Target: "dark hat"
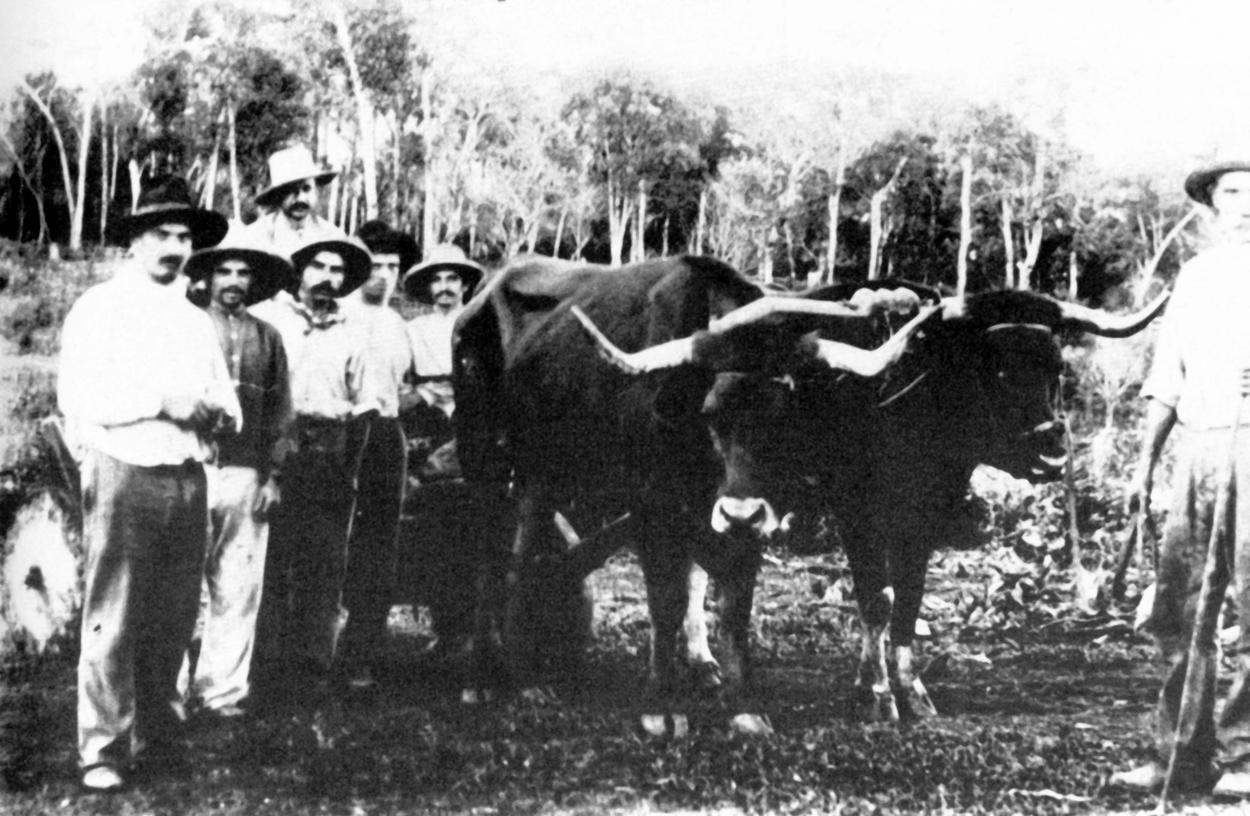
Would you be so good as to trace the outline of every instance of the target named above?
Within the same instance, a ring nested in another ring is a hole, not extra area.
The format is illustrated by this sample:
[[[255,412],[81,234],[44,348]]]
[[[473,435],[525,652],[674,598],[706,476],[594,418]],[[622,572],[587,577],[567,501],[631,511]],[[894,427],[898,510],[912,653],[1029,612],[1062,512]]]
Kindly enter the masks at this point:
[[[407,270],[416,262],[417,246],[415,239],[409,234],[391,229],[386,222],[376,219],[367,222],[360,227],[356,236],[362,241],[372,254],[398,254],[400,270]]]
[[[343,238],[318,240],[308,244],[293,252],[291,258],[296,277],[301,276],[306,265],[320,252],[325,251],[337,253],[342,256],[346,267],[344,282],[335,296],[342,297],[359,287],[371,276],[372,259],[364,244],[355,238]]]
[[[1241,160],[1237,161],[1229,161],[1225,160],[1208,164],[1194,171],[1185,179],[1184,188],[1187,195],[1194,201],[1208,206],[1212,205],[1211,195],[1213,188],[1219,177],[1226,173],[1243,171],[1250,172],[1250,161]]]
[[[230,259],[239,259],[247,262],[253,273],[254,278],[246,299],[246,304],[250,305],[268,299],[278,291],[291,288],[295,279],[294,271],[290,263],[284,258],[268,251],[255,240],[241,223],[236,222],[230,225],[230,230],[217,246],[193,252],[183,268],[194,290],[202,283],[207,283],[218,263]]]
[[[193,250],[215,245],[224,237],[228,229],[227,219],[215,211],[198,208],[193,203],[185,180],[175,176],[161,176],[151,180],[142,188],[133,212],[122,216],[114,222],[113,238],[119,243],[130,243],[136,237],[146,231],[167,223],[184,223],[190,229]]]
[[[465,285],[463,299],[467,301],[485,273],[482,267],[469,260],[459,246],[452,244],[440,244],[429,249],[425,261],[407,271],[403,279],[403,288],[408,296],[424,303],[432,303],[430,285],[436,272],[449,269],[459,274]]]
[[[319,186],[326,184],[337,175],[337,171],[329,170],[317,164],[308,148],[302,145],[297,145],[277,151],[270,156],[268,162],[270,185],[255,196],[256,204],[263,206],[273,206],[282,198],[288,187],[296,183],[311,179]]]

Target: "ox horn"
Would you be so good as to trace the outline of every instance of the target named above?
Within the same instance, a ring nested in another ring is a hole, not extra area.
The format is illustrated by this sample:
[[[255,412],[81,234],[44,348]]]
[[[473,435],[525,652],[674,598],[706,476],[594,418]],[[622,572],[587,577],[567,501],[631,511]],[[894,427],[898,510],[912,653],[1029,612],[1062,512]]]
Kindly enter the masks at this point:
[[[1119,315],[1066,302],[1060,302],[1063,325],[1097,335],[1115,338],[1128,337],[1142,330],[1160,313],[1170,297],[1170,291],[1165,291],[1152,302],[1142,309],[1134,313]]]
[[[927,320],[940,310],[940,306],[932,305],[921,308],[918,314],[885,343],[875,349],[863,349],[847,344],[826,340],[818,340],[818,356],[831,368],[848,371],[862,377],[871,377],[879,375],[900,358],[911,338]]]
[[[570,310],[597,343],[602,357],[624,373],[634,375],[676,367],[694,362],[694,337],[680,338],[631,353],[622,352],[576,304]],[[898,358],[910,337],[938,307],[929,307],[879,349],[867,350],[834,341],[818,340],[818,356],[831,367],[866,376],[876,376]],[[796,298],[765,297],[748,304],[710,323],[708,334],[722,334],[734,328],[756,322],[774,314],[800,314],[829,317],[867,318],[870,314],[856,307],[836,302],[813,301]]]

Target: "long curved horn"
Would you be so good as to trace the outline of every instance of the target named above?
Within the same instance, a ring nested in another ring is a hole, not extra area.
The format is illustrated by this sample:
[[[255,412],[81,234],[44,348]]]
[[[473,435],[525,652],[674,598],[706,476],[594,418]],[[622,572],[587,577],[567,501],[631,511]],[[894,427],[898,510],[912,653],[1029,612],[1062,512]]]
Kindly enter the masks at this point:
[[[890,340],[875,349],[864,349],[834,341],[818,340],[818,357],[832,368],[846,371],[865,377],[871,377],[879,375],[900,358],[911,338],[928,319],[942,310],[940,306],[934,305],[921,308],[918,315],[901,328]]]
[[[1098,335],[1115,338],[1128,337],[1142,330],[1160,313],[1170,297],[1170,291],[1163,291],[1154,301],[1135,313],[1119,315],[1066,302],[1060,302],[1062,321],[1062,325]]]
[[[718,319],[709,322],[708,333],[721,334],[738,327],[756,322],[775,314],[803,314],[821,317],[838,317],[862,319],[871,316],[869,312],[857,306],[835,301],[818,301],[794,297],[766,296],[738,308]]]
[[[632,353],[625,353],[610,340],[590,319],[579,306],[574,305],[570,308],[572,313],[596,342],[599,355],[606,361],[624,373],[633,376],[653,371],[673,368],[693,362],[694,354],[694,342],[693,337],[680,338]]]

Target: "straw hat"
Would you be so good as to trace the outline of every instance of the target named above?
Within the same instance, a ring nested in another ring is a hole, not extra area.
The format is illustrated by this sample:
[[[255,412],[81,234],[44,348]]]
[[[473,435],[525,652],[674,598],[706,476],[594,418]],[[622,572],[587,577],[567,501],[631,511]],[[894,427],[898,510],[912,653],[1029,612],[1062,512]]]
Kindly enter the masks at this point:
[[[245,300],[247,306],[267,299],[280,290],[292,288],[295,278],[293,267],[287,260],[266,250],[258,242],[240,222],[233,222],[224,239],[216,246],[194,252],[188,259],[184,267],[184,272],[190,280],[192,288],[203,288],[200,282],[206,283],[219,263],[229,259],[244,260],[252,270],[254,278]]]
[[[1243,171],[1250,172],[1250,161],[1242,160],[1225,160],[1208,164],[1197,169],[1186,178],[1184,185],[1185,192],[1194,201],[1208,206],[1212,205],[1211,194],[1214,186],[1220,177],[1226,173]]]
[[[328,170],[316,163],[309,149],[301,144],[277,151],[268,158],[268,165],[270,185],[255,196],[256,203],[262,206],[273,206],[281,199],[287,187],[295,183],[311,179],[319,186],[326,184],[337,175],[337,171]]]
[[[406,294],[415,299],[424,303],[432,303],[430,285],[436,272],[444,270],[452,270],[459,274],[464,284],[464,292],[463,299],[467,301],[484,274],[484,268],[469,260],[461,248],[453,244],[441,244],[430,248],[426,260],[408,270],[403,279],[403,287]]]

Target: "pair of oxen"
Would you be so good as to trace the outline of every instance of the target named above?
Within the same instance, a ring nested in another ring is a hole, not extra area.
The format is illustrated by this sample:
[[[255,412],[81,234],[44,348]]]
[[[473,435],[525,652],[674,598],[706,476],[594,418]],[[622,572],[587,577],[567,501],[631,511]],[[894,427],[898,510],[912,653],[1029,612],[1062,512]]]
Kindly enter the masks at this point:
[[[835,516],[851,569],[865,638],[856,689],[865,719],[925,716],[934,710],[913,662],[913,641],[930,554],[938,547],[962,543],[975,526],[965,501],[972,469],[983,463],[1034,481],[1055,479],[1065,464],[1064,426],[1054,413],[1061,362],[1056,332],[1071,331],[1122,337],[1143,329],[1162,309],[1166,294],[1137,314],[1119,316],[1015,290],[944,299],[931,288],[898,281],[818,288],[799,295],[770,293],[722,261],[684,256],[613,269],[536,258],[515,262],[491,279],[458,322],[455,344],[458,454],[467,480],[500,497],[509,485],[514,524],[497,570],[484,570],[478,581],[477,654],[498,643],[508,671],[522,678],[540,669],[539,663],[582,648],[585,638],[553,635],[552,619],[581,622],[564,630],[587,632],[588,610],[583,581],[623,541],[633,546],[644,573],[651,626],[649,681],[662,697],[678,689],[680,636],[696,686],[738,689],[749,676],[749,620],[764,544],[793,512]],[[708,573],[719,588],[723,666],[709,651],[701,607]],[[500,664],[482,658],[480,680]],[[599,529],[579,542],[572,528]]]

